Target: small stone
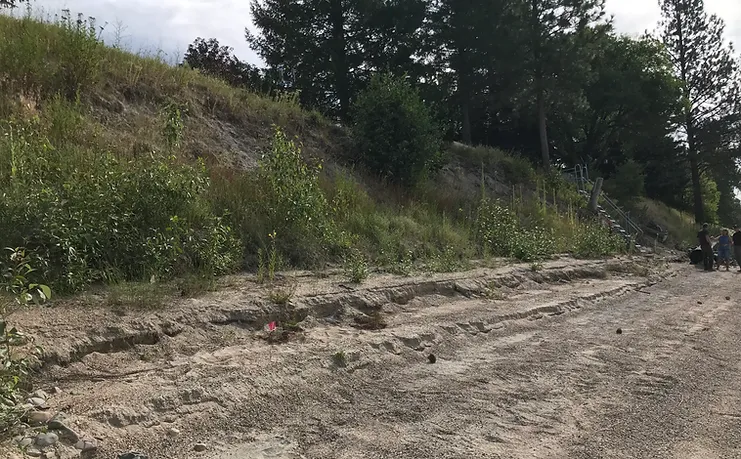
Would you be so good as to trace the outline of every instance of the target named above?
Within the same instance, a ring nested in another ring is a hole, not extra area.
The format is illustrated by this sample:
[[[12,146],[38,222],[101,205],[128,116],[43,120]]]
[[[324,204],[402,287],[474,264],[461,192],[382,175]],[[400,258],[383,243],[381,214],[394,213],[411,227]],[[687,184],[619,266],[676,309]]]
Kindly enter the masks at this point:
[[[118,456],[118,459],[149,459],[149,456],[145,454],[137,452],[128,452],[130,453],[125,453]]]
[[[704,304],[700,301],[697,301],[698,306],[699,305],[700,305]]]
[[[430,364],[432,364],[436,363],[436,356],[433,354],[429,354],[428,356],[428,360]]]
[[[619,328],[616,330],[616,334],[620,335],[623,332],[621,328]]]
[[[62,390],[58,387],[55,386],[52,390],[51,392],[56,395],[58,395],[62,393]]]
[[[30,437],[25,437],[27,438],[23,438],[19,443],[19,447],[22,448],[27,448],[33,444],[34,443],[34,439]]]
[[[26,455],[30,456],[31,457],[41,457],[42,453],[41,451],[35,448],[30,448],[25,451]]]
[[[199,452],[203,452],[207,450],[207,446],[203,443],[198,443],[194,445],[194,451]]]
[[[85,439],[87,440],[80,440],[75,444],[75,448],[83,452],[88,452],[93,451],[98,449],[98,445],[96,440],[91,440]]]
[[[36,445],[42,448],[49,447],[47,446],[52,446],[58,442],[59,438],[56,434],[52,433],[41,433],[36,438]]]
[[[32,394],[32,398],[37,398],[41,399],[46,400],[49,398],[47,393],[42,390],[38,390]]]
[[[42,398],[37,397],[33,397],[28,400],[30,404],[36,407],[45,407],[46,405],[46,400]]]
[[[727,295],[726,300],[730,301],[732,299],[730,298],[732,297],[728,296]]]
[[[52,418],[49,422],[49,428],[53,430],[62,430],[66,428],[65,421],[66,421],[66,417],[62,413],[58,413],[57,415]]]
[[[43,425],[49,422],[53,417],[51,413],[47,411],[32,411],[27,413],[25,417],[27,422],[34,426],[38,426]]]
[[[168,435],[174,437],[180,435],[181,431],[178,429],[173,427],[173,428],[168,429],[168,432],[167,430]]]

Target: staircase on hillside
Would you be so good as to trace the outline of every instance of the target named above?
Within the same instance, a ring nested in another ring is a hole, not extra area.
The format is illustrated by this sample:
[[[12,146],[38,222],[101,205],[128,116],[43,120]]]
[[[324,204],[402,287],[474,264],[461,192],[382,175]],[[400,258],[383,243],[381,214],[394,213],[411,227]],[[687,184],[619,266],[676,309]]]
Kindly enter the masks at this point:
[[[613,232],[624,238],[629,247],[634,247],[638,252],[647,253],[646,249],[637,243],[637,238],[643,234],[643,230],[631,219],[628,213],[623,210],[603,192],[601,192],[598,203],[597,210],[600,217],[609,225]],[[564,173],[565,177],[576,185],[579,192],[589,200],[594,184],[589,178],[587,165],[578,165],[574,168]]]

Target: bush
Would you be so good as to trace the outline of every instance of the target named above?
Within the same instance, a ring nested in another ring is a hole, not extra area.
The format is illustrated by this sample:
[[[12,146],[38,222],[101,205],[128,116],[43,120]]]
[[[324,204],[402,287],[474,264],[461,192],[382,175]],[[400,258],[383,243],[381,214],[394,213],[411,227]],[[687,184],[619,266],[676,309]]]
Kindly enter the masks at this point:
[[[24,245],[35,258],[34,264],[46,280],[62,291],[77,291],[96,281],[148,280],[152,277],[167,278],[190,272],[223,273],[235,268],[242,251],[230,228],[213,211],[204,194],[210,185],[204,165],[194,166],[181,164],[172,157],[154,155],[140,160],[123,161],[107,153],[79,147],[54,147],[45,135],[44,127],[38,120],[7,122],[2,127],[4,135],[0,142],[0,231],[8,245]]]
[[[428,109],[422,101],[418,92],[404,79],[385,74],[374,76],[367,89],[360,93],[353,107],[353,133],[363,160],[371,171],[393,181],[407,185],[413,185],[438,163],[441,144],[441,135]]]

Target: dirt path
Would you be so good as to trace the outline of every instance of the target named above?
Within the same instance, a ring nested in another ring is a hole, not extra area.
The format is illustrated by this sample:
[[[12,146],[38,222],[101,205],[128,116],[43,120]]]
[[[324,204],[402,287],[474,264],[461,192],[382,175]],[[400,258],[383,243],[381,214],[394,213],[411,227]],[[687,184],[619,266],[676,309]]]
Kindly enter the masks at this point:
[[[261,328],[276,312],[249,286],[159,312],[116,314],[98,308],[85,311],[57,308],[39,317],[18,316],[51,351],[43,385],[62,389],[48,401],[52,412],[61,411],[80,436],[98,439],[97,458],[115,458],[126,451],[143,451],[151,458],[261,459],[354,458],[741,458],[741,386],[738,350],[741,340],[741,300],[736,273],[707,274],[673,264],[674,276],[662,281],[621,272],[623,264],[564,261],[547,264],[541,272],[519,267],[403,281],[387,277],[362,288],[340,287],[335,278],[300,287],[294,300],[305,331],[292,336],[287,343],[274,345],[263,341]],[[370,319],[387,323],[385,330],[362,330],[352,326],[358,318]],[[62,440],[56,457],[79,457],[79,453]],[[202,442],[205,452],[193,451]],[[68,338],[75,328],[78,339]]]

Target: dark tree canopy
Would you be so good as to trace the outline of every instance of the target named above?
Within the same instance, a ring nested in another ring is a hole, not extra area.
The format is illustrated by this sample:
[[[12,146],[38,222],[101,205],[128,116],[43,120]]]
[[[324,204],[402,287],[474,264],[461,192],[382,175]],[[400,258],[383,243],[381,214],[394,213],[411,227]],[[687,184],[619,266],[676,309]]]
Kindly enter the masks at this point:
[[[695,213],[698,222],[715,213],[723,220],[741,214],[741,205],[733,192],[741,177],[738,165],[741,158],[738,57],[724,41],[724,22],[705,12],[703,0],[659,0],[664,18],[660,37],[629,38],[615,33],[602,0],[250,0],[255,32],[246,31],[247,40],[284,89],[300,91],[300,102],[344,123],[351,121],[351,109],[375,75],[388,72],[400,78],[403,74],[432,112],[445,139],[515,150],[547,168],[585,164],[608,179],[630,179],[629,200],[638,192]],[[210,41],[199,43],[212,58],[216,69],[234,66],[230,50]],[[719,191],[718,209],[713,208]]]

